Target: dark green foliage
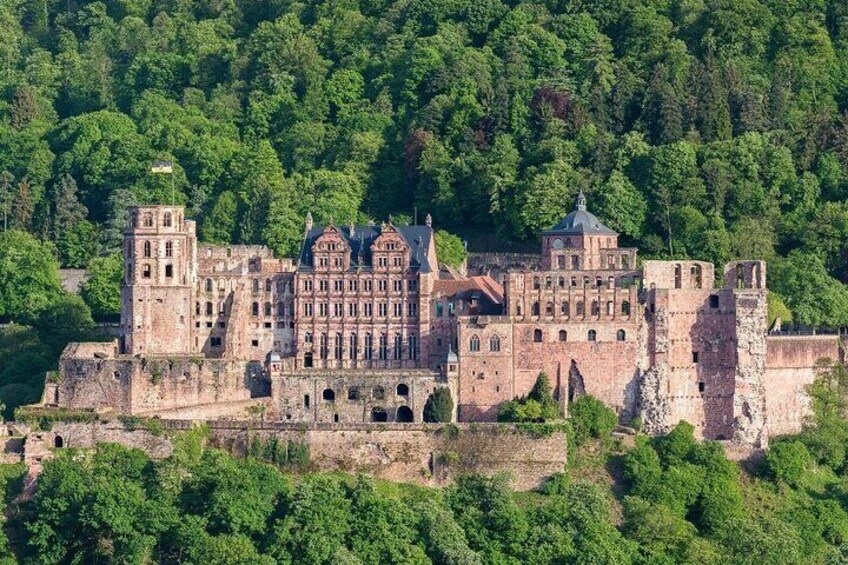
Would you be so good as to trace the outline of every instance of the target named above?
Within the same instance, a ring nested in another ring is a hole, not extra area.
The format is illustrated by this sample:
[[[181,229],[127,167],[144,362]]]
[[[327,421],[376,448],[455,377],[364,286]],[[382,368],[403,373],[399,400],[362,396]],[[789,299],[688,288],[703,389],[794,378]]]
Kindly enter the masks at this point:
[[[804,473],[811,463],[811,456],[805,445],[799,441],[781,441],[773,444],[767,453],[766,460],[768,471],[776,480],[783,481],[790,485],[797,486]]]
[[[438,230],[435,234],[435,239],[438,262],[455,267],[459,267],[466,258],[467,254],[463,241],[457,236],[442,230]]]
[[[88,273],[85,281],[81,285],[80,294],[95,316],[104,316],[120,314],[121,304],[121,286],[123,279],[123,257],[119,254],[115,253],[104,257],[95,257],[88,264],[87,269]]]
[[[423,417],[425,422],[440,423],[452,422],[454,403],[449,388],[441,387],[435,390],[428,398],[424,406]]]
[[[539,423],[563,418],[557,401],[553,397],[553,393],[547,373],[542,372],[538,376],[534,386],[526,397],[518,398],[500,405],[498,411],[498,421],[505,422],[532,422]]]
[[[608,436],[615,428],[618,422],[615,412],[600,401],[590,395],[583,395],[569,405],[569,417],[574,432],[573,437],[574,443],[579,446],[583,444],[591,438],[603,438]]]

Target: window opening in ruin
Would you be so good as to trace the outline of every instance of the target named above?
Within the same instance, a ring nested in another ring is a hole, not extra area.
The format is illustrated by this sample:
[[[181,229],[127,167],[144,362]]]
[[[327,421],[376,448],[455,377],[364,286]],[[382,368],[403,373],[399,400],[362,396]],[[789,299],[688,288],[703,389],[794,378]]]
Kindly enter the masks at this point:
[[[259,345],[259,340],[254,339],[251,343],[252,343],[252,347],[258,347]]]
[[[172,227],[172,214],[169,212],[165,212],[163,218],[163,226],[166,227]]]
[[[212,279],[209,278],[205,279],[205,291],[208,292],[212,292],[213,290],[213,284]]]
[[[580,396],[585,395],[586,392],[584,382],[582,375],[578,369],[576,362],[572,359],[568,376],[568,401],[572,402]]]
[[[624,301],[621,307],[621,311],[622,315],[629,316],[630,314],[630,302],[628,301]]]
[[[534,302],[532,308],[532,315],[535,316],[539,316],[540,314],[540,305],[538,302]]]
[[[700,265],[693,265],[690,270],[690,274],[692,279],[692,283],[694,288],[698,289],[702,288],[702,269]]]
[[[560,343],[561,342],[566,342],[567,340],[567,334],[566,330],[560,330],[558,335]]]
[[[357,401],[361,399],[361,392],[359,388],[357,387],[351,387],[348,391],[348,400]]]
[[[591,304],[591,315],[595,316],[599,316],[600,314],[600,308],[599,303],[597,300],[593,300]]]
[[[144,227],[153,227],[153,218],[151,214],[145,214],[144,217]]]
[[[334,423],[338,423],[339,421],[339,415],[336,413],[333,418]]]
[[[597,335],[595,330],[589,330],[588,335],[588,341],[593,342],[595,342],[597,338]]]
[[[547,302],[546,307],[546,315],[551,316],[553,316],[554,311],[554,307],[553,302]]]
[[[561,314],[564,316],[569,316],[570,314],[570,305],[568,301],[563,301],[561,305]]]
[[[736,278],[736,288],[741,289],[745,287],[745,279],[743,265],[739,264],[735,266]]]
[[[699,382],[698,384],[698,388],[699,392],[704,392],[705,390],[705,383],[703,382]]]
[[[709,298],[709,304],[710,308],[714,308],[715,309],[719,308],[720,304],[719,296],[717,295],[711,295]]]
[[[257,302],[253,302],[251,308],[251,312],[253,316],[258,316],[259,314],[259,303]]]
[[[534,332],[533,337],[533,341],[537,343],[543,342],[542,341],[542,330],[540,329],[535,329]]]
[[[414,421],[413,411],[407,406],[400,406],[397,410],[396,418],[398,422],[405,423],[410,423]]]
[[[694,363],[698,363],[699,361],[699,352],[695,351],[693,351],[692,354],[692,362]]]
[[[334,402],[335,400],[335,393],[332,388],[327,388],[323,390],[322,395],[323,400],[330,402]]]
[[[307,410],[310,406],[310,397],[307,393],[305,396],[304,394],[304,401],[303,399],[304,408],[307,408]]]
[[[621,342],[626,341],[626,334],[625,330],[621,329],[617,331],[617,341]]]
[[[614,306],[614,302],[612,301],[608,301],[606,305],[606,312],[608,316],[613,316],[615,312]]]
[[[407,384],[403,383],[401,383],[397,385],[396,390],[396,394],[400,396],[408,396],[409,392],[409,388]]]
[[[165,266],[165,277],[168,278],[172,278],[173,276],[173,266],[169,264]]]
[[[152,254],[151,247],[151,242],[149,241],[145,241],[143,245],[143,256],[146,258],[150,258]]]
[[[372,389],[372,398],[377,400],[381,400],[384,399],[385,395],[385,391],[383,387],[381,386],[377,386]]]
[[[143,278],[151,278],[151,269],[150,265],[144,265],[143,268],[142,274]]]
[[[681,265],[677,264],[674,268],[674,288],[679,289],[682,285],[681,281],[682,277],[682,270]]]
[[[536,290],[540,289],[540,281],[539,277],[533,277],[533,289]]]
[[[572,269],[579,269],[579,263],[580,263],[578,255],[573,255],[571,258],[571,265]]]
[[[371,412],[371,422],[388,422],[388,417],[386,411],[383,409],[378,407],[374,407]]]
[[[173,257],[173,242],[169,241],[168,240],[165,244],[165,256],[168,257]]]
[[[213,306],[212,302],[206,302],[205,308],[205,312],[207,316],[209,316],[213,315]]]
[[[310,351],[309,353],[305,353],[304,358],[304,367],[307,368],[312,368],[313,366],[313,355]]]
[[[64,442],[63,438],[59,435],[54,436],[54,447],[57,448],[63,448],[64,446]]]

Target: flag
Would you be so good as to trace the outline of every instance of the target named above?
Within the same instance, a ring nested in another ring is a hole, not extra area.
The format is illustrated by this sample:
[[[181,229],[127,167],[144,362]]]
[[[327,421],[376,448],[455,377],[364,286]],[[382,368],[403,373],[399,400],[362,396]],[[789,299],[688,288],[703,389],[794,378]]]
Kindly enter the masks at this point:
[[[153,163],[151,170],[152,173],[158,173],[169,174],[173,173],[173,161],[157,161]]]

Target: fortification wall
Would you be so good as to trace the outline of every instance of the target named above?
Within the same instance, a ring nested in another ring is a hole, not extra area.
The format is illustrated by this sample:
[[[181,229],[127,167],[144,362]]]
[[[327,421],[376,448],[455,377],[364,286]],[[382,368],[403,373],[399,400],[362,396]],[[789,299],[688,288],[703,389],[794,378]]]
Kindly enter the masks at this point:
[[[364,473],[386,480],[407,482],[430,486],[444,486],[463,473],[477,473],[487,475],[506,472],[512,476],[512,486],[520,491],[538,487],[550,475],[564,470],[567,459],[566,435],[559,431],[537,438],[514,426],[502,425],[467,425],[451,426],[416,424],[386,424],[378,427],[352,424],[264,425],[248,422],[213,421],[208,423],[213,444],[239,455],[244,454],[254,436],[266,441],[273,436],[280,440],[306,444],[309,449],[310,471]],[[155,435],[144,429],[131,430],[119,422],[99,422],[90,424],[56,423],[50,432],[39,432],[29,448],[43,454],[43,447],[93,448],[99,442],[114,442],[144,450],[155,458],[167,457],[173,450],[167,435]],[[174,430],[191,429],[192,422],[162,420],[165,427]]]
[[[61,359],[58,378],[48,378],[44,401],[48,405],[58,405],[70,408],[89,408],[114,411],[125,414],[142,414],[191,406],[249,400],[253,397],[270,395],[269,387],[258,365],[242,361],[182,357],[176,358],[141,358],[128,356],[101,358],[81,354],[78,349],[70,348]]]
[[[533,271],[541,268],[542,258],[541,254],[520,253],[469,253],[467,261],[467,276],[488,275],[496,280],[500,280],[500,275],[508,271]]]
[[[825,359],[840,360],[840,341],[838,335],[827,336],[771,336],[767,338],[766,368],[764,378],[766,414],[766,425],[769,435],[774,436],[798,433],[801,429],[804,420],[810,412],[810,401],[805,388],[816,379],[816,366],[819,361]]]

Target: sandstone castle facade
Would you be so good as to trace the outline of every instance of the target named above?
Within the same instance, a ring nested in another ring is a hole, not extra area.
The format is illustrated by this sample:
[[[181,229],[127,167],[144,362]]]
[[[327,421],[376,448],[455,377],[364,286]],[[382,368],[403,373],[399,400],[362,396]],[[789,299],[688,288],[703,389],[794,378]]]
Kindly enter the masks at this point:
[[[495,279],[487,268],[473,275],[438,265],[430,217],[423,225],[316,226],[307,217],[301,254],[295,259],[279,259],[261,246],[213,246],[198,243],[194,225],[177,205],[133,207],[124,238],[125,267],[120,338],[116,342],[70,344],[61,358],[59,375],[47,379],[43,404],[163,417],[220,417],[235,413],[257,399],[265,399],[265,419],[303,423],[422,422],[425,402],[436,388],[448,387],[456,404],[454,418],[461,422],[494,420],[500,403],[528,393],[540,372],[548,373],[561,407],[580,394],[592,394],[616,410],[624,423],[639,415],[650,432],[664,432],[684,418],[704,437],[763,446],[770,435],[797,431],[809,408],[804,386],[813,381],[819,359],[839,360],[841,348],[838,336],[779,336],[768,334],[766,266],[762,261],[737,261],[725,266],[718,280],[712,263],[691,261],[637,261],[637,249],[618,247],[618,235],[591,214],[581,193],[574,210],[542,235],[541,254],[528,266],[506,269]]]

